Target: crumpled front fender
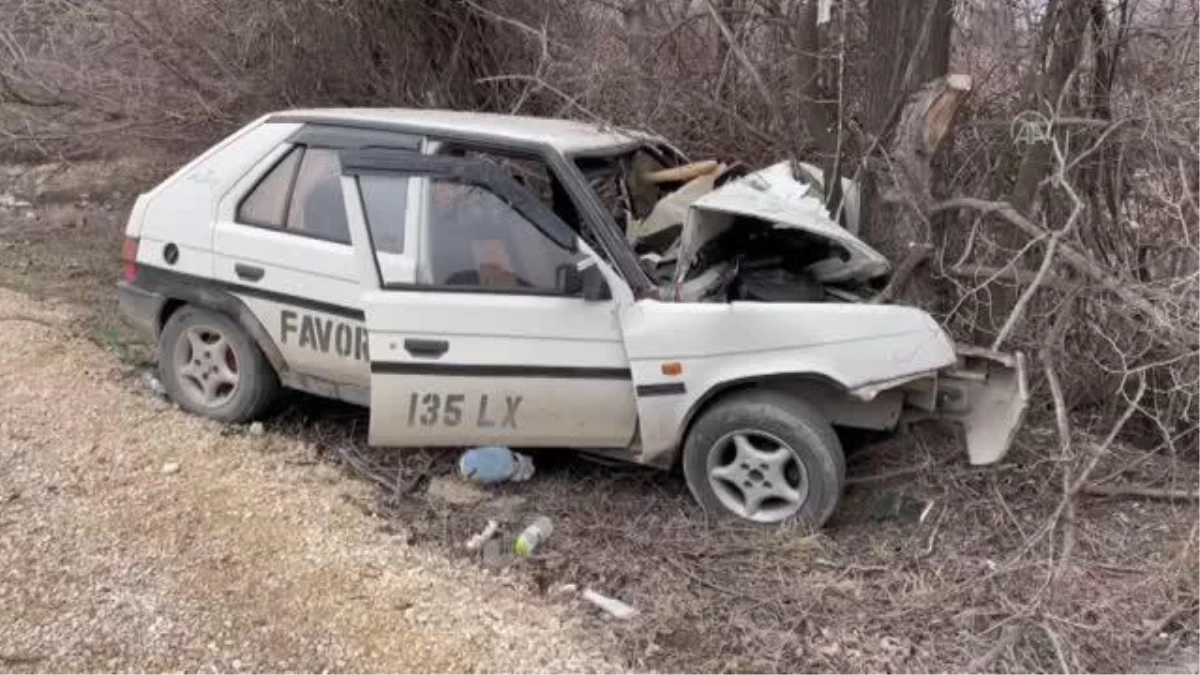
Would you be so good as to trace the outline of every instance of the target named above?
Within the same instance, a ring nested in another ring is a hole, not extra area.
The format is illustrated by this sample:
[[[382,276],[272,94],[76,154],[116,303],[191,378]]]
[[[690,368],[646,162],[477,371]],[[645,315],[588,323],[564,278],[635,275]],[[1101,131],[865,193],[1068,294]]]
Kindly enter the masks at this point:
[[[1024,419],[1029,400],[1026,357],[1022,352],[1004,353],[967,345],[956,345],[957,364],[939,371],[936,376],[903,384],[907,403],[912,411],[907,416],[908,420],[933,418],[959,422],[963,426],[970,464],[983,465],[995,463],[1006,455]]]

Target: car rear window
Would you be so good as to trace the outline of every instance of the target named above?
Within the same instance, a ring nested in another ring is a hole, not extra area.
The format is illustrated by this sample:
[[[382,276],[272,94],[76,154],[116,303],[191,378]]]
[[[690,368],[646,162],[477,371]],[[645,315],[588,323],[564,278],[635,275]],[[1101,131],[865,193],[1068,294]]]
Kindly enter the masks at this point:
[[[340,180],[339,154],[334,149],[306,149],[296,176],[291,205],[287,212],[287,230],[340,243],[350,243],[347,219]]]
[[[348,244],[350,240],[340,181],[339,155],[336,150],[298,146],[287,153],[256,185],[241,202],[237,212],[237,220],[242,223],[279,229],[334,242]]]
[[[285,155],[258,183],[241,203],[237,215],[238,222],[271,227],[283,227],[290,190],[302,152],[301,148],[294,148]]]

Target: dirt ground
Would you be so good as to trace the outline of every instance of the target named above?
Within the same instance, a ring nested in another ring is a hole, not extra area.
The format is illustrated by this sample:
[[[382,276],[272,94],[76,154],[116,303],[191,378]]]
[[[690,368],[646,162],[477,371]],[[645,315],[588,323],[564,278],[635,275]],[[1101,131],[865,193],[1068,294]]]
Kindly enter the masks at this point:
[[[24,296],[0,289],[0,575],[0,669],[52,671],[464,671],[611,671],[621,669],[569,606],[532,597],[511,578],[456,564],[386,533],[381,520],[364,516],[355,503],[368,488],[313,460],[311,446],[295,437],[234,435],[131,390],[117,359],[86,339],[70,336],[71,313],[50,310]]]
[[[1061,494],[1045,412],[1035,410],[1009,459],[995,467],[969,468],[957,439],[943,427],[923,426],[888,442],[853,438],[845,503],[827,530],[745,529],[706,521],[677,474],[598,465],[561,452],[538,453],[535,479],[455,500],[442,495],[455,453],[367,449],[363,411],[297,395],[256,434],[190,417],[150,394],[145,382],[152,350],[116,318],[114,288],[123,223],[133,195],[172,168],[171,158],[0,168],[0,192],[27,204],[0,206],[0,287],[0,352],[0,670],[489,670],[830,671],[1197,671],[1197,504],[1090,496],[1079,501],[1074,552],[1061,561],[1053,513]],[[1096,473],[1137,484],[1196,489],[1196,456],[1168,457],[1118,445]],[[552,517],[557,531],[535,558],[519,562],[501,552],[466,552],[461,543],[494,518],[506,543],[538,513]],[[637,606],[640,616],[628,622],[606,621],[563,585],[589,586]],[[1086,454],[1106,428],[1081,418],[1077,446]]]

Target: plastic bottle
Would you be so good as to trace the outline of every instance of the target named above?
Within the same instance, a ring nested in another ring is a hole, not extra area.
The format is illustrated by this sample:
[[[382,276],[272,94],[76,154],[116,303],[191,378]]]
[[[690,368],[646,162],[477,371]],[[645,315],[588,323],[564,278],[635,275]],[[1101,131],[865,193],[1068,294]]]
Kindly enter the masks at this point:
[[[526,480],[534,474],[533,460],[528,456],[513,452],[509,448],[492,446],[475,448],[464,453],[460,459],[459,465],[460,473],[465,479],[484,484]]]
[[[546,539],[550,536],[553,530],[552,522],[546,516],[539,516],[521,532],[514,545],[514,553],[519,557],[525,557],[529,555]]]

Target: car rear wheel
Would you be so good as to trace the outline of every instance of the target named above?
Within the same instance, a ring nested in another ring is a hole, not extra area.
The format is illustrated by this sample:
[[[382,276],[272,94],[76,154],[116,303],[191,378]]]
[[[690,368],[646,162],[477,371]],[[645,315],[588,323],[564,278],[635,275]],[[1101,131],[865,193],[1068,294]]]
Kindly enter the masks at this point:
[[[279,381],[272,367],[258,348],[238,325],[225,316],[195,307],[183,307],[171,316],[161,333],[158,358],[160,378],[169,396],[185,410],[226,423],[238,423],[252,420],[264,413],[274,401],[279,390]]]
[[[789,394],[767,390],[748,390],[713,404],[693,425],[684,447],[683,469],[690,490],[701,505],[712,514],[763,524],[775,524],[794,518],[816,527],[823,525],[833,513],[840,499],[844,483],[844,457],[840,443],[829,422],[810,404]]]

